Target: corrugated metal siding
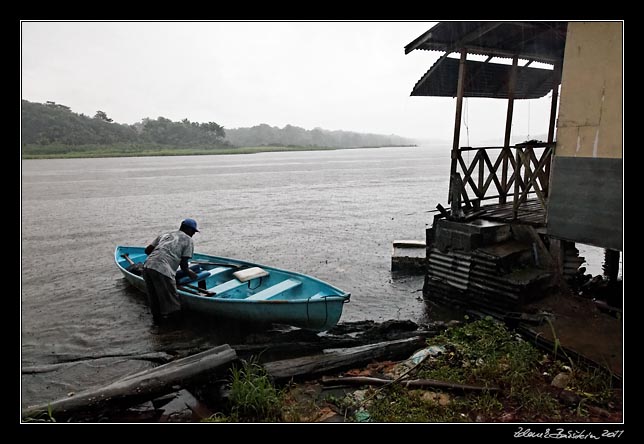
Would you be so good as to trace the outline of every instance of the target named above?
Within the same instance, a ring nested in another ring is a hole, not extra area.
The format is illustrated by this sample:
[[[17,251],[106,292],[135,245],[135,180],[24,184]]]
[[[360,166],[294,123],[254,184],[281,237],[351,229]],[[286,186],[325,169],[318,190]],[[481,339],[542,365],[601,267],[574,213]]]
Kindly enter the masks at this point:
[[[504,273],[500,264],[502,258],[492,256],[477,249],[470,254],[454,251],[442,252],[435,248],[431,248],[428,253],[428,271],[425,282],[424,295],[428,300],[435,300],[440,303],[484,307],[503,312],[516,310],[520,305],[528,301],[534,288],[549,279],[550,275],[547,271],[535,268],[529,271],[523,271],[520,278],[516,273]]]
[[[464,97],[501,98],[508,98],[508,81],[512,67],[508,65],[490,63],[468,60],[466,64],[466,76]],[[456,97],[459,71],[459,59],[446,58],[441,61],[437,61],[423,76],[416,84],[410,95],[414,96],[433,96]],[[517,67],[517,78],[514,95],[514,99],[531,99],[544,97],[552,90],[554,81],[553,70],[528,67]]]

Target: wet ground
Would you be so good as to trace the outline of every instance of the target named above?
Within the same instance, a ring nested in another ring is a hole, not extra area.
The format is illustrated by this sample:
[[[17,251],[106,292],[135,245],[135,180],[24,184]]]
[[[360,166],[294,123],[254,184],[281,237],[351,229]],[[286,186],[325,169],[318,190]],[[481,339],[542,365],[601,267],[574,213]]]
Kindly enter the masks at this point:
[[[624,348],[623,335],[623,319],[621,315],[617,315],[600,310],[595,302],[590,297],[580,297],[568,292],[562,292],[553,294],[532,305],[532,310],[536,312],[547,313],[551,323],[545,323],[532,328],[551,341],[557,340],[564,346],[574,350],[584,356],[609,369],[621,378],[623,374],[623,352]]]

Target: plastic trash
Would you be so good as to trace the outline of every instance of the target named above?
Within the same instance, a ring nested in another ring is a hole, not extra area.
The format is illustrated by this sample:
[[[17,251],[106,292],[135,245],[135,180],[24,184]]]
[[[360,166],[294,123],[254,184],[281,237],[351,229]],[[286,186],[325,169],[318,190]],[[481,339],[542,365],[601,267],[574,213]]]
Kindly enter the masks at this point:
[[[446,349],[442,346],[433,345],[426,348],[420,350],[414,353],[408,360],[410,362],[415,365],[417,365],[425,359],[430,356],[436,356],[442,353],[446,353]]]
[[[356,411],[354,416],[356,421],[359,422],[369,422],[371,421],[371,417],[369,413],[367,411],[363,410],[358,410],[360,411]]]

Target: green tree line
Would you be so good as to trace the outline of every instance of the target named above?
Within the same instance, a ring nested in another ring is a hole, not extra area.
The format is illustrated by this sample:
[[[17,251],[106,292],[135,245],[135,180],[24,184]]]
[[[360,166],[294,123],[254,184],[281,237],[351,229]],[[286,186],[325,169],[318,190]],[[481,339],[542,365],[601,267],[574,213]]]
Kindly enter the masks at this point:
[[[363,134],[345,131],[330,131],[319,128],[308,130],[290,125],[280,128],[262,124],[248,128],[226,129],[215,122],[191,122],[187,118],[180,121],[173,121],[165,117],[145,118],[134,124],[120,124],[113,121],[105,111],[97,110],[93,117],[73,112],[68,106],[49,101],[43,104],[21,100],[21,146],[23,157],[68,157],[193,154],[207,154],[214,150],[218,153],[243,151],[239,147],[264,147],[313,148],[346,148],[413,145],[415,141],[394,135]]]
[[[169,145],[175,147],[191,147],[198,146],[227,147],[231,144],[225,140],[225,129],[215,122],[202,123],[190,122],[187,118],[177,123],[161,116],[156,119],[144,118],[141,122],[132,125],[115,123],[104,111],[98,110],[93,117],[72,112],[69,107],[54,102],[36,103],[22,100],[21,120],[22,142],[23,147],[31,145],[68,145],[72,146],[126,144],[150,144]]]
[[[227,129],[227,140],[236,145],[243,146],[289,146],[345,148],[368,147],[397,146],[415,145],[415,141],[395,135],[387,135],[360,133],[339,130],[333,131],[317,128],[309,130],[290,125],[280,128],[263,124],[247,128]]]

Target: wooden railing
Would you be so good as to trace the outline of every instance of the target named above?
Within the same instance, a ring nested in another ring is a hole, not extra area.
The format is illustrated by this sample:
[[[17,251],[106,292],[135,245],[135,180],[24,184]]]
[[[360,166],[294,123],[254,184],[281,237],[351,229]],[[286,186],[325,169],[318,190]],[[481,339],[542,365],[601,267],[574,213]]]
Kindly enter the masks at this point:
[[[519,144],[508,147],[483,147],[479,148],[463,147],[452,153],[452,165],[449,201],[452,205],[452,211],[460,211],[461,203],[467,208],[478,209],[484,200],[498,199],[498,203],[505,203],[510,199],[513,203],[513,208],[515,217],[520,206],[527,200],[529,195],[536,196],[544,209],[546,208],[549,185],[550,165],[554,150],[555,143],[536,142]],[[489,155],[495,151],[499,152],[494,158]]]

